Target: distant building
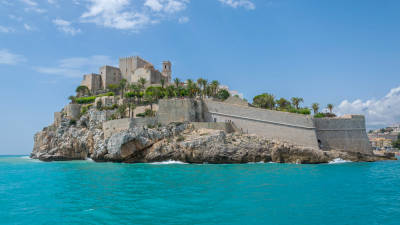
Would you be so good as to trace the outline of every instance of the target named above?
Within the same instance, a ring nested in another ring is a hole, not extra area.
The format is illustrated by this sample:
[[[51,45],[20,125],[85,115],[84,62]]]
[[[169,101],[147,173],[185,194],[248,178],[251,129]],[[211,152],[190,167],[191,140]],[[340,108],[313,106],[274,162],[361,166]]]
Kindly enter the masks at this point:
[[[164,61],[162,64],[162,72],[154,68],[153,64],[143,59],[138,56],[133,57],[119,58],[119,67],[115,67],[106,65],[99,68],[99,74],[95,74],[95,73],[84,75],[81,85],[87,86],[91,91],[95,93],[101,90],[105,90],[111,84],[119,84],[122,79],[126,79],[129,84],[138,82],[142,78],[147,80],[146,86],[155,85],[160,85],[163,79],[166,84],[172,82],[172,65],[170,61]]]

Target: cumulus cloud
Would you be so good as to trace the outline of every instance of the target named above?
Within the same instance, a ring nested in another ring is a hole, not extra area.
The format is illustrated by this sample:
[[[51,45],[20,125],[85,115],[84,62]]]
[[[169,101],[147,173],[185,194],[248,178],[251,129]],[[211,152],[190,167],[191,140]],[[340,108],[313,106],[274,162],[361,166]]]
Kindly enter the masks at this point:
[[[359,99],[352,102],[347,100],[342,101],[335,111],[340,115],[347,114],[363,114],[366,116],[366,120],[367,126],[381,127],[391,125],[391,124],[400,122],[400,85],[399,87],[391,89],[389,93],[384,97],[380,99],[372,99],[365,101]]]
[[[87,11],[81,15],[81,21],[83,22],[94,23],[101,26],[123,30],[130,30],[137,31],[149,25],[157,23],[162,19],[184,10],[187,6],[190,0],[144,0],[140,4],[136,1],[134,5],[131,0],[89,0],[90,3],[87,8]]]
[[[91,3],[88,8],[88,11],[82,14],[81,18],[83,22],[87,22],[94,23],[98,25],[107,27],[111,28],[136,30],[152,22],[148,15],[135,11],[130,4],[129,0],[90,0]]]
[[[15,65],[19,63],[27,61],[26,60],[26,58],[24,56],[12,53],[6,49],[2,49],[1,51],[0,49],[0,64],[13,65]]]
[[[254,10],[256,8],[254,3],[250,0],[217,0],[223,4],[227,5],[233,8],[238,8],[242,7],[249,10]]]
[[[88,73],[96,72],[97,74],[98,68],[102,65],[114,65],[113,61],[110,57],[102,55],[95,55],[88,57],[77,57],[67,58],[59,60],[56,66],[45,67],[47,66],[36,67],[35,70],[41,73],[45,74],[56,75],[66,77],[74,78],[81,77],[83,74]]]
[[[31,26],[25,23],[24,26],[25,30],[30,31],[32,31],[36,29]]]
[[[14,28],[2,26],[0,24],[0,33],[10,33],[15,31],[15,29]]]
[[[71,23],[71,22],[64,20],[60,19],[56,19],[52,21],[56,26],[58,29],[59,30],[65,33],[73,36],[81,32],[81,30],[73,27]]]

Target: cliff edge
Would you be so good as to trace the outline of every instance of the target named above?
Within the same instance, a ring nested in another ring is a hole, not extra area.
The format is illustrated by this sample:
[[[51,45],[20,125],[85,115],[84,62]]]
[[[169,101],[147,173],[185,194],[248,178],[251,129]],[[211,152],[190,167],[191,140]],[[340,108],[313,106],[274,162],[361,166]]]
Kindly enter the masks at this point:
[[[198,128],[189,123],[173,123],[163,126],[148,128],[141,126],[134,126],[125,130],[116,131],[106,137],[103,130],[104,116],[99,116],[100,112],[95,109],[91,109],[77,121],[61,116],[59,122],[50,126],[35,134],[34,141],[34,147],[30,157],[44,161],[82,160],[89,158],[99,162],[113,162],[136,163],[158,162],[169,160],[175,160],[190,163],[241,163],[258,162],[297,163],[306,164],[327,163],[337,158],[353,161],[373,161],[390,159],[395,160],[394,154],[386,154],[381,156],[359,152],[325,151],[309,147],[305,147],[291,143],[265,138],[260,136],[237,133],[231,133],[221,130]]]

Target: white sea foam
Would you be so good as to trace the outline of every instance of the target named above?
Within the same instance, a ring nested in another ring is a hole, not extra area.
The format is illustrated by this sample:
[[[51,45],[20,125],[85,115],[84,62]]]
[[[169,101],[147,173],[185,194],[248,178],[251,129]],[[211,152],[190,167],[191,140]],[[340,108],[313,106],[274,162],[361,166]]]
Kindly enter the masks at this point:
[[[168,160],[169,161],[157,162],[151,163],[149,164],[157,165],[161,165],[176,164],[187,164],[189,163],[185,163],[180,161]]]
[[[340,158],[336,158],[334,159],[328,163],[331,164],[336,164],[345,163],[352,162],[348,160],[344,160]]]
[[[90,158],[86,158],[86,161],[90,162],[94,162],[93,159]]]
[[[28,156],[22,156],[19,158],[28,159],[32,159]]]
[[[246,164],[263,164],[266,162],[262,161],[258,161],[260,162],[250,162]]]

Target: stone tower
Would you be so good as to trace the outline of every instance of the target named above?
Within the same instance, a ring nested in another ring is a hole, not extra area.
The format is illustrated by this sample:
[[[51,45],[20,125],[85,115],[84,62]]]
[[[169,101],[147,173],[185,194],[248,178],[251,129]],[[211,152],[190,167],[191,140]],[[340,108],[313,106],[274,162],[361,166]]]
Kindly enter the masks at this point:
[[[166,83],[170,83],[172,80],[172,73],[171,66],[172,66],[170,61],[163,61],[163,65],[162,74],[166,79]]]

